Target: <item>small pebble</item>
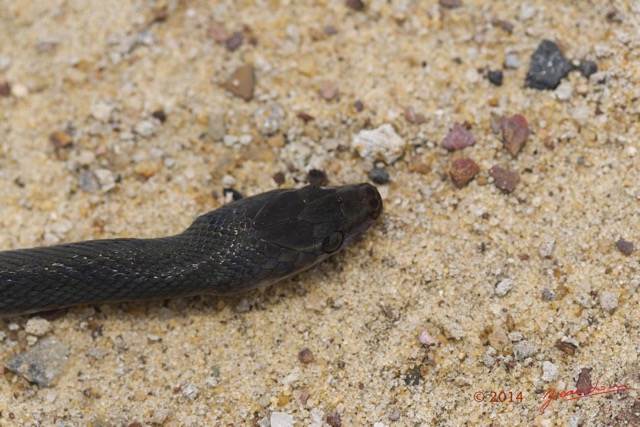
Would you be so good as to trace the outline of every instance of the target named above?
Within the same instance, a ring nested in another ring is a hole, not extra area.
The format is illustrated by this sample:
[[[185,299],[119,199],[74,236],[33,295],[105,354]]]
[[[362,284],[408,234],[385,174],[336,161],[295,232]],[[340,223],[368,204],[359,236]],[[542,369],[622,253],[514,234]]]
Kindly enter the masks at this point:
[[[156,121],[152,120],[142,120],[137,123],[133,129],[135,133],[143,137],[150,137],[156,133]]]
[[[493,84],[496,86],[501,86],[503,83],[503,72],[499,70],[494,70],[496,71],[489,71],[487,75],[488,80]]]
[[[229,37],[225,40],[225,45],[226,49],[230,51],[234,51],[236,50],[242,45],[243,41],[243,32],[241,31],[236,31]]]
[[[598,70],[597,64],[593,61],[586,60],[582,60],[579,65],[579,70],[581,74],[585,77],[589,78],[591,75],[595,74]]]
[[[385,184],[389,182],[390,176],[386,169],[382,168],[374,167],[368,172],[368,176],[371,181],[377,184]]]
[[[248,101],[252,99],[255,86],[255,76],[253,64],[246,64],[239,67],[234,71],[229,79],[225,84],[224,88],[234,95]]]
[[[521,150],[528,138],[530,133],[527,121],[524,116],[517,114],[507,118],[503,119],[501,124],[502,140],[505,147],[514,158]]]
[[[31,348],[25,352],[15,356],[5,363],[5,367],[11,371],[21,376],[30,382],[35,383],[42,388],[49,387],[55,385],[64,371],[65,366],[68,360],[68,348],[62,343],[56,339],[51,337],[47,337],[40,340]]]
[[[506,347],[510,345],[510,341],[508,336],[506,332],[503,328],[499,326],[495,326],[492,331],[487,338],[491,347],[492,347],[500,352]]]
[[[505,296],[514,286],[514,282],[512,279],[506,278],[499,281],[495,284],[495,293],[499,296]]]
[[[294,421],[293,416],[287,413],[283,412],[272,412],[270,418],[270,427],[294,427]]]
[[[401,416],[400,410],[397,408],[393,408],[393,409],[390,415],[389,414],[389,419],[391,422],[395,422],[399,420]]]
[[[626,255],[632,255],[635,250],[634,244],[632,242],[624,240],[623,238],[620,238],[616,241],[616,245],[619,251]]]
[[[337,413],[332,413],[327,415],[326,419],[327,423],[330,427],[341,427],[342,425],[341,418],[339,414]]]
[[[49,135],[49,139],[53,146],[55,152],[58,152],[63,149],[71,147],[73,143],[73,139],[71,135],[66,131],[55,131]]]
[[[474,137],[465,126],[459,123],[455,123],[452,128],[443,141],[442,146],[449,151],[454,151],[464,149],[462,148],[473,146],[476,142]]]
[[[565,102],[571,99],[574,89],[574,84],[569,81],[562,81],[558,86],[555,91],[555,97],[559,100]]]
[[[0,55],[0,72],[3,72],[7,70],[12,64],[12,59],[8,56],[1,54]]]
[[[13,96],[17,98],[23,98],[27,96],[29,92],[27,87],[24,85],[20,84],[16,84],[12,86],[11,91]]]
[[[554,248],[555,248],[555,240],[553,237],[547,236],[540,245],[538,249],[538,250],[540,257],[545,258],[549,258],[552,256]]]
[[[80,173],[78,185],[81,190],[85,192],[89,192],[90,193],[98,191],[100,188],[100,184],[96,176],[92,171],[88,170],[84,170]]]
[[[497,188],[501,190],[505,193],[510,193],[514,191],[519,181],[519,177],[517,173],[508,170],[499,166],[493,166],[489,171],[490,176],[494,179],[494,183]]]
[[[51,323],[47,320],[42,318],[36,317],[28,320],[25,326],[25,332],[32,335],[40,337],[45,335],[50,331],[52,327]]]
[[[313,186],[317,186],[319,187],[327,185],[329,181],[326,172],[322,170],[316,169],[312,169],[308,171],[307,179],[308,183]]]
[[[578,379],[576,383],[576,390],[582,390],[587,391],[581,394],[586,394],[592,389],[591,368],[582,368],[580,374],[578,375]]]
[[[508,336],[509,340],[514,343],[517,342],[522,341],[524,338],[522,333],[518,331],[513,331],[508,334]]]
[[[541,293],[543,300],[550,301],[552,301],[556,299],[556,294],[554,291],[547,289],[543,289]]]
[[[314,358],[313,354],[309,348],[303,348],[303,349],[299,351],[298,356],[299,361],[304,364],[306,364],[311,363],[314,359]]]
[[[573,356],[578,348],[577,345],[571,342],[566,341],[558,340],[555,345],[555,347],[567,354]]]
[[[111,115],[114,109],[114,106],[107,102],[102,100],[97,100],[92,103],[90,109],[90,113],[92,117],[99,121],[103,122],[107,122],[111,117]]]
[[[11,86],[12,85],[8,82],[4,82],[0,83],[0,96],[5,97],[6,97],[10,96],[12,91]]]
[[[223,141],[226,134],[226,126],[225,121],[224,114],[211,114],[208,118],[207,129],[207,133],[210,138],[214,141],[219,142]]]
[[[422,113],[417,113],[414,109],[413,107],[407,107],[405,110],[405,118],[409,123],[416,124],[421,124],[425,122],[426,122],[426,116]]]
[[[373,162],[381,160],[386,164],[391,164],[403,155],[407,144],[395,131],[391,124],[384,124],[377,128],[372,130],[362,130],[355,135],[351,143],[351,147],[355,149],[360,156]]]
[[[543,40],[532,56],[529,70],[525,80],[525,85],[531,88],[541,90],[554,90],[559,84],[561,79],[567,76],[570,71],[575,67],[565,58],[557,44],[549,40]]]
[[[364,110],[364,105],[360,100],[356,100],[354,104],[354,109],[355,107],[356,111],[361,112]]]
[[[554,381],[557,377],[558,373],[558,369],[557,366],[552,363],[548,361],[544,361],[542,367],[543,372],[542,379],[545,382],[549,382]]]
[[[256,124],[260,132],[265,135],[270,135],[276,133],[281,127],[286,116],[286,113],[283,107],[277,103],[269,103],[269,104],[259,107],[255,114],[255,118]]]
[[[365,7],[364,1],[362,0],[346,0],[346,3],[347,7],[356,11],[363,11]]]
[[[443,8],[452,9],[458,8],[462,6],[462,1],[460,0],[439,0],[439,3]]]
[[[518,56],[512,53],[509,53],[505,55],[504,67],[508,69],[517,69],[520,65],[520,60]]]
[[[304,123],[307,123],[315,119],[315,117],[305,112],[298,112],[296,115],[299,119],[303,120]]]
[[[285,182],[285,177],[284,173],[280,172],[276,172],[272,177],[274,181],[278,187],[282,186]]]
[[[536,349],[532,343],[527,340],[522,340],[514,345],[513,353],[516,360],[521,361],[531,356],[536,353]]]
[[[183,396],[192,401],[196,400],[198,398],[199,394],[199,388],[194,384],[190,383],[183,387],[181,391]]]
[[[599,298],[600,304],[603,310],[609,312],[615,310],[618,306],[618,299],[615,293],[608,291],[604,291],[599,294]]]
[[[152,117],[153,117],[162,123],[166,123],[165,122],[167,119],[167,115],[165,111],[161,109],[162,110],[157,110],[152,113]]]
[[[333,82],[324,80],[320,83],[319,88],[319,92],[322,97],[326,100],[332,100],[336,98],[338,94],[338,88]]]
[[[461,158],[453,161],[449,173],[454,184],[459,188],[463,188],[476,176],[480,169],[477,163],[471,159],[467,158]]]
[[[433,345],[436,343],[436,340],[431,336],[427,330],[423,330],[420,334],[419,339],[420,343],[426,346]]]

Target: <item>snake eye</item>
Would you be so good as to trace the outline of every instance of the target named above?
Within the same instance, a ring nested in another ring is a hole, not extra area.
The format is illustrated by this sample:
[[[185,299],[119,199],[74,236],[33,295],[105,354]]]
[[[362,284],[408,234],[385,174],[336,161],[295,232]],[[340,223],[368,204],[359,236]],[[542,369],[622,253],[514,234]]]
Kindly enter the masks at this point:
[[[339,249],[343,241],[343,237],[342,232],[336,231],[324,239],[322,243],[322,250],[327,253],[332,253]]]

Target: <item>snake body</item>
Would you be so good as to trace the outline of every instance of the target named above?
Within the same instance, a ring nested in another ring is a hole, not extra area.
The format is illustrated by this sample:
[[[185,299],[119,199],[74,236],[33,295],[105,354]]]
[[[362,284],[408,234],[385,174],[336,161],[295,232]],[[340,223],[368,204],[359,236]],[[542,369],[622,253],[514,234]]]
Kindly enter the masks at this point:
[[[307,269],[337,252],[367,229],[382,211],[382,201],[377,190],[368,183],[335,187],[319,187],[309,186],[299,189],[274,190],[236,201],[198,217],[187,230],[174,236],[149,239],[125,238],[87,241],[43,247],[0,252],[0,315],[11,315],[55,309],[83,304],[146,300],[207,294],[225,296],[268,285]]]

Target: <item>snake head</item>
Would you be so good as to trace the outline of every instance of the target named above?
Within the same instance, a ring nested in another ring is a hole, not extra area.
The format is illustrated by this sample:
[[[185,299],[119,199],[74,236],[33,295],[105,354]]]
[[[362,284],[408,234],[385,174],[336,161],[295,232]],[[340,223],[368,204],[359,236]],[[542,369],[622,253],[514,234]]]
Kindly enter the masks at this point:
[[[295,190],[276,190],[262,195],[264,202],[254,216],[251,227],[258,251],[256,262],[260,267],[261,273],[270,272],[264,275],[271,283],[297,273],[310,267],[338,252],[368,229],[382,211],[382,200],[376,188],[368,183],[335,187],[325,187],[309,186]]]

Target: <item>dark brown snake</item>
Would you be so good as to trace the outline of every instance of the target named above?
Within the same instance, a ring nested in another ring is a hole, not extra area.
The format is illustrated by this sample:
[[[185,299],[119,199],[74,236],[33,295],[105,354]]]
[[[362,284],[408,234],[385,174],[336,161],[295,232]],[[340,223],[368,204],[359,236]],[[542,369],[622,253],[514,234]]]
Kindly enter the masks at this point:
[[[382,212],[382,201],[376,188],[368,184],[334,187],[306,187],[299,189],[274,190],[234,202],[198,217],[188,229],[175,236],[150,239],[134,239],[130,238],[95,240],[37,248],[5,251],[0,252],[0,315],[11,315],[55,309],[83,304],[146,300],[207,294],[225,296],[272,284],[309,268],[337,252],[365,231]]]

